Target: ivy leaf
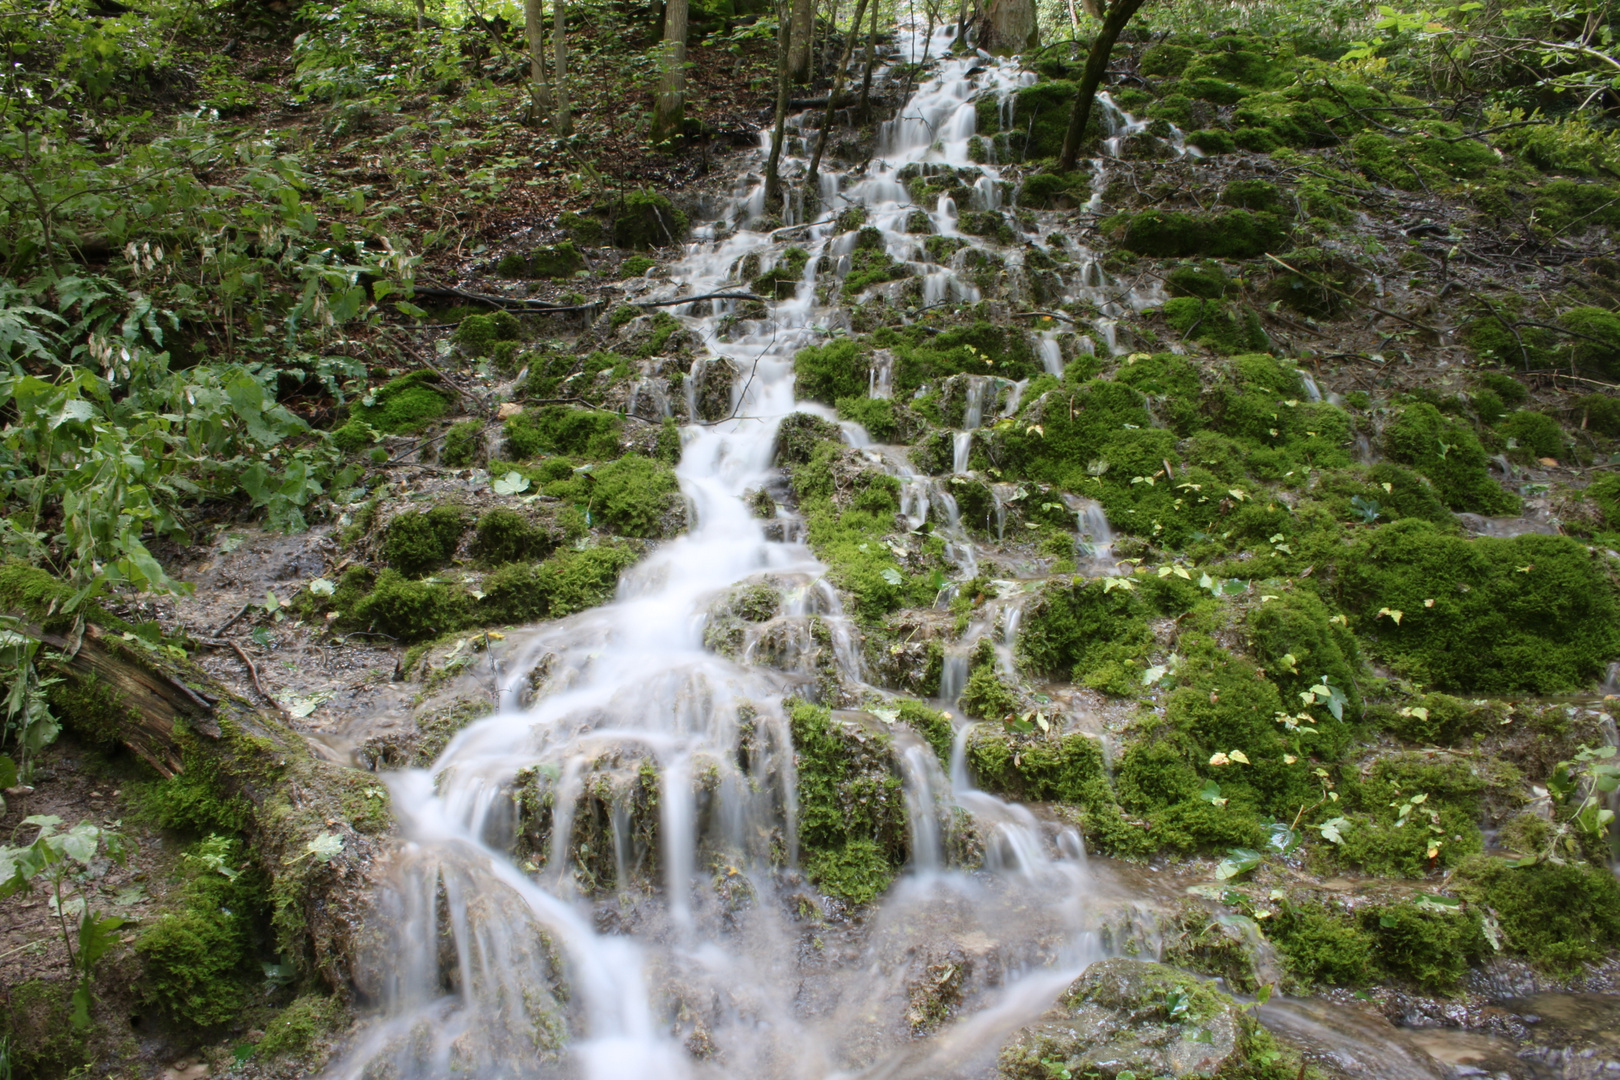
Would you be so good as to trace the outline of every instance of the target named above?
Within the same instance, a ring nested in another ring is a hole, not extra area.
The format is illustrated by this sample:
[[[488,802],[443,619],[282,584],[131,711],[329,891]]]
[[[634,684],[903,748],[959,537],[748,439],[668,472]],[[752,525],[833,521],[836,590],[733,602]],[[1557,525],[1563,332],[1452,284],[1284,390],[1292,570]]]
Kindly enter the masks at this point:
[[[1315,827],[1324,839],[1337,845],[1343,845],[1342,831],[1350,825],[1349,821],[1341,816],[1332,818],[1320,824]]]
[[[1217,879],[1223,881],[1242,875],[1255,869],[1262,863],[1263,857],[1259,852],[1243,848],[1231,848],[1226,858],[1217,865],[1215,873]]]
[[[308,585],[309,590],[313,595],[328,596],[334,595],[335,590],[335,585],[331,580],[323,578],[318,578],[311,581]]]
[[[1400,610],[1384,607],[1379,610],[1376,617],[1381,617],[1388,616],[1398,626],[1403,618],[1404,613]]]
[[[1219,784],[1210,778],[1198,794],[1200,799],[1218,807],[1225,806],[1228,800],[1221,796],[1221,790]]]
[[[895,586],[899,586],[903,584],[903,578],[899,570],[893,567],[887,567],[882,571],[880,576],[888,583]]]

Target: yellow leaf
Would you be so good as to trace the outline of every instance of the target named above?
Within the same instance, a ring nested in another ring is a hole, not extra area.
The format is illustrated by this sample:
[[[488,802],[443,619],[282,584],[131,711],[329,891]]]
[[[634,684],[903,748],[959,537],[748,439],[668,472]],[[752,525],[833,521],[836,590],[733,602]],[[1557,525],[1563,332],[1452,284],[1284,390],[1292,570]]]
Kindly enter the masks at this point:
[[[1425,599],[1424,604],[1425,608],[1433,608],[1435,601],[1431,598]]]
[[[1209,759],[1209,765],[1214,766],[1223,766],[1230,763],[1230,759],[1225,753],[1217,752]]]
[[[1297,762],[1298,758],[1294,755],[1288,754],[1284,756],[1285,764],[1291,765]]]
[[[1249,760],[1241,750],[1234,749],[1229,755],[1230,760],[1238,763],[1249,764]]]
[[[1386,616],[1390,617],[1395,624],[1399,625],[1404,614],[1402,611],[1385,607],[1379,610],[1376,617],[1382,617]]]
[[[1393,488],[1391,483],[1386,482],[1381,484],[1381,487],[1388,493],[1392,493]]]

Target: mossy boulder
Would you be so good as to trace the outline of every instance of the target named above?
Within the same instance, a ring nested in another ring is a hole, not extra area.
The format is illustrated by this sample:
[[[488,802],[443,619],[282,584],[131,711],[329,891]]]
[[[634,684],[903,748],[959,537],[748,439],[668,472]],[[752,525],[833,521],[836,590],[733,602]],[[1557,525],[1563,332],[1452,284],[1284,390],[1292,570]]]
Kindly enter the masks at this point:
[[[1272,1038],[1230,997],[1194,976],[1165,965],[1122,957],[1095,962],[1073,983],[1043,1020],[1019,1030],[998,1057],[996,1075],[1007,1080],[1049,1080],[1057,1069],[1075,1076],[1119,1077],[1123,1072],[1145,1077],[1283,1077],[1289,1068],[1278,1060]]]
[[[897,870],[905,862],[907,846],[903,789],[890,758],[891,742],[887,734],[862,721],[863,714],[838,714],[799,699],[787,703],[797,769],[799,810],[798,838],[808,873],[822,889],[858,903],[868,902],[887,887]]]
[[[475,356],[488,356],[498,342],[519,340],[522,336],[522,325],[516,317],[506,311],[496,311],[491,313],[467,315],[461,320],[452,336],[452,340],[469,354]]]
[[[1438,689],[1469,693],[1568,692],[1591,686],[1620,651],[1620,593],[1613,564],[1607,557],[1567,537],[1538,535],[1470,540],[1444,532],[1428,522],[1407,519],[1372,531],[1346,551],[1338,568],[1340,602],[1355,615],[1351,626],[1370,637],[1374,652],[1403,672]]]
[[[1586,864],[1542,862],[1520,866],[1508,860],[1480,856],[1461,865],[1457,874],[1459,892],[1497,917],[1507,948],[1552,971],[1573,971],[1587,963],[1600,961],[1620,946],[1620,883],[1605,869]]]
[[[507,508],[494,508],[484,513],[476,523],[473,551],[480,560],[492,566],[497,566],[509,563],[538,561],[550,553],[557,541],[549,531],[522,512]]]
[[[504,441],[503,456],[510,460],[522,461],[544,454],[560,454],[597,460],[616,458],[622,451],[619,440],[621,420],[612,413],[563,405],[552,405],[536,409],[526,409],[506,420],[503,427]]]
[[[431,371],[417,371],[395,378],[377,389],[352,410],[353,418],[378,431],[389,434],[413,434],[421,431],[450,411],[455,401],[454,393],[444,387],[438,373]],[[358,442],[358,430],[353,441]]]
[[[1162,310],[1166,320],[1182,339],[1201,343],[1222,354],[1231,354],[1262,351],[1270,347],[1270,342],[1254,310],[1243,306],[1189,296],[1174,298],[1166,302]]]
[[[620,247],[636,249],[648,249],[680,242],[687,233],[689,225],[686,214],[674,206],[666,195],[653,192],[636,191],[627,193],[613,208],[612,234],[615,244]]]
[[[1620,380],[1620,315],[1598,307],[1581,307],[1565,312],[1559,321],[1577,336],[1571,343],[1573,359],[1578,366],[1601,377]]]
[[[1382,438],[1384,451],[1392,461],[1411,466],[1429,479],[1442,499],[1453,510],[1488,514],[1512,514],[1519,509],[1519,499],[1503,489],[1488,474],[1488,455],[1471,427],[1464,422],[1444,416],[1432,403],[1417,401],[1405,406],[1385,427]]]
[[[1032,733],[1023,736],[1011,734],[999,724],[981,724],[970,734],[966,748],[967,763],[976,783],[985,790],[1023,801],[1058,801],[1079,806],[1108,796],[1108,791],[1100,742],[1083,734],[1047,735]]]
[[[554,245],[538,247],[525,254],[511,253],[499,260],[496,271],[499,276],[507,278],[532,279],[553,279],[570,277],[585,265],[583,256],[571,240]]]
[[[1184,258],[1198,256],[1241,259],[1257,257],[1269,251],[1282,251],[1289,233],[1284,219],[1273,213],[1234,209],[1210,213],[1150,210],[1134,214],[1118,214],[1099,222],[1099,227],[1129,250],[1144,255],[1165,258]]]
[[[463,467],[477,464],[483,459],[485,443],[483,422],[476,420],[466,420],[452,425],[444,435],[439,456],[441,464],[451,467]]]
[[[801,350],[794,356],[795,396],[803,400],[818,401],[832,406],[840,398],[865,396],[868,389],[870,362],[869,351],[858,342],[850,339],[839,339],[820,346],[812,346]]]
[[[443,566],[453,557],[470,522],[467,512],[459,506],[444,505],[425,512],[407,511],[394,517],[386,527],[382,550],[383,556],[391,566],[408,576],[418,576]]]
[[[777,429],[775,462],[780,466],[787,467],[808,463],[817,444],[824,442],[842,443],[842,431],[837,425],[820,417],[803,412],[790,414],[782,420]]]

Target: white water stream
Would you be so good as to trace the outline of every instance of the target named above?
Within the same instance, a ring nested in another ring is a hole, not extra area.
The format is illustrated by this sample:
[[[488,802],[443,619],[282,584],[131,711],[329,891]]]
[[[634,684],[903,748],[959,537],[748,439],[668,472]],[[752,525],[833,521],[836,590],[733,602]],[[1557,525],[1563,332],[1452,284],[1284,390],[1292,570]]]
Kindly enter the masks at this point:
[[[860,684],[862,664],[823,568],[802,543],[770,538],[743,498],[772,480],[777,421],[798,409],[830,415],[824,407],[795,402],[792,356],[848,320],[816,300],[816,281],[846,270],[853,237],[814,224],[794,239],[812,254],[797,295],[738,325],[728,300],[669,309],[743,373],[738,419],[685,429],[679,474],[691,530],[624,575],[614,603],[516,635],[503,661],[498,713],[463,730],[431,769],[389,777],[405,842],[374,923],[379,936],[380,1014],[332,1075],[399,1078],[565,1076],[592,1080],[966,1076],[985,1068],[1008,1033],[1039,1015],[1084,965],[1100,957],[1110,906],[1073,830],[1044,827],[1030,811],[972,789],[960,727],[948,773],[927,747],[896,725],[894,770],[904,779],[910,867],[861,925],[821,923],[798,871],[795,761],[783,701],[813,691],[808,657],[822,640],[846,684]],[[929,302],[978,298],[978,291],[948,268],[928,262],[919,237],[902,230],[914,207],[895,174],[912,162],[968,166],[976,97],[1005,97],[1034,77],[1012,62],[971,55],[941,60],[895,119],[882,127],[877,155],[862,174],[823,173],[822,210],[812,220],[850,204],[864,205],[893,257],[916,264]],[[769,267],[786,243],[765,231],[763,183],[749,176],[670,269],[669,297],[735,289],[734,268],[750,254]],[[769,581],[785,596],[782,613],[733,661],[704,648],[707,611],[727,589],[751,581]],[[958,526],[954,500],[939,482],[918,476],[882,447],[867,451],[904,479],[905,513],[918,525],[931,518],[950,538],[959,573],[975,575],[973,547]],[[919,978],[953,964],[967,973],[953,1017],[938,1028],[913,1016]],[[1105,312],[1101,321],[1157,299],[1112,287],[1092,260],[1076,291]],[[989,378],[973,380],[954,469],[966,472],[972,429],[984,421],[997,389]],[[1106,522],[1092,505],[1078,508],[1088,556],[1109,565]],[[954,869],[946,848],[971,814],[981,869]],[[906,55],[939,58],[949,50],[948,30],[901,40]],[[975,202],[993,209],[1002,199],[1000,171],[988,165],[975,188]],[[998,653],[1010,664],[1020,609],[1003,606]],[[531,818],[550,816],[550,839],[524,847],[521,797]],[[1061,373],[1064,348],[1050,332],[1034,342],[1048,372]],[[941,233],[955,233],[957,207],[924,207]],[[578,847],[580,835],[611,835],[611,852]],[[887,366],[871,376],[874,396],[890,394]],[[784,154],[784,174],[802,173],[804,162]],[[768,534],[794,537],[792,521]]]

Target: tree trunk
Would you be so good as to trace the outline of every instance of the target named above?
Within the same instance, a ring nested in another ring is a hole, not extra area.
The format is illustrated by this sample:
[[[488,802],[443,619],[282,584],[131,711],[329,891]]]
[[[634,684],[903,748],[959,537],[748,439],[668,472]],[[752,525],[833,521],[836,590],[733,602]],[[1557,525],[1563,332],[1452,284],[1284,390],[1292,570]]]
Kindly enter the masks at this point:
[[[658,144],[680,133],[683,125],[688,4],[687,0],[668,0],[666,11],[662,77],[655,105],[652,132],[652,143]]]
[[[538,123],[540,117],[550,112],[552,107],[551,90],[546,73],[544,49],[544,21],[543,0],[524,0],[525,30],[531,64],[531,95],[536,115],[534,122]]]
[[[983,46],[990,52],[997,55],[1009,55],[1026,51],[1039,46],[1039,36],[1035,0],[991,0],[988,15],[988,39]]]
[[[815,149],[810,163],[807,180],[807,187],[813,190],[817,182],[819,167],[827,140],[835,105],[843,86],[856,41],[856,31],[864,15],[867,0],[857,0],[851,33],[846,37],[846,42],[828,99]]]
[[[425,0],[416,0],[415,9],[416,28],[418,32],[425,30],[426,26]]]
[[[774,116],[773,138],[766,166],[765,201],[767,211],[778,209],[782,202],[779,165],[782,147],[785,137],[785,120],[788,107],[790,82],[791,82],[789,55],[794,33],[788,5],[794,0],[777,0],[779,29],[778,50],[778,90]]]
[[[815,0],[792,0],[791,27],[789,50],[789,73],[792,82],[803,83],[810,81],[814,23]]]
[[[870,109],[870,92],[875,61],[875,43],[878,32],[879,20],[879,5],[877,0],[873,0],[871,7],[871,21],[866,46],[862,87],[858,109],[863,121],[869,117]],[[854,26],[852,32],[859,28]]]
[[[553,0],[554,8],[553,40],[555,62],[554,66],[556,103],[555,110],[557,136],[566,137],[573,133],[569,96],[566,83],[567,59],[566,26],[566,0]]]
[[[301,734],[288,727],[278,712],[243,700],[191,661],[128,642],[116,631],[89,622],[77,635],[71,619],[53,611],[45,599],[58,584],[42,572],[14,569],[0,588],[0,611],[11,616],[10,629],[49,646],[37,662],[62,680],[50,689],[51,701],[77,739],[104,746],[122,744],[168,782],[186,784],[187,798],[245,808],[244,846],[270,880],[277,947],[305,973],[318,976],[334,989],[376,992],[359,939],[373,871],[386,846],[391,822],[386,795],[370,774],[322,759]],[[315,858],[310,844],[323,833],[326,859]],[[371,808],[358,818],[355,806]]]
[[[1092,44],[1072,111],[1058,168],[1061,173],[1071,171],[1075,166],[1086,126],[1089,119],[1097,90],[1105,74],[1113,46],[1125,26],[1146,0],[1115,0],[1108,7],[1098,34]]]

